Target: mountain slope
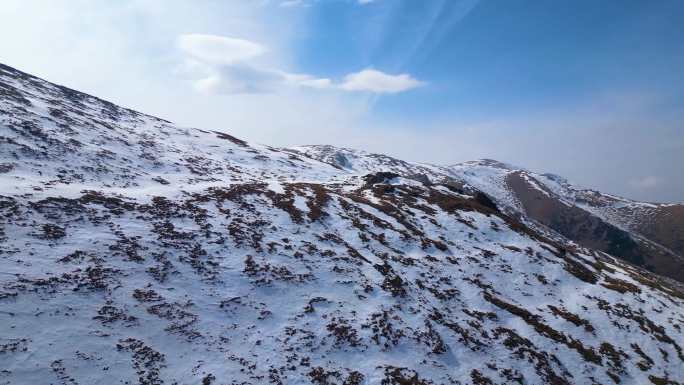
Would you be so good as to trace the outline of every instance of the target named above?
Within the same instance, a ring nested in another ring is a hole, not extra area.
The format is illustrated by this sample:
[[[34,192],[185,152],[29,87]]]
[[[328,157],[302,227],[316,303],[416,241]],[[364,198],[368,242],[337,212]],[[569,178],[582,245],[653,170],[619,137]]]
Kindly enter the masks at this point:
[[[684,204],[663,204],[639,202],[603,193],[593,190],[576,188],[561,178],[551,177],[547,174],[542,176],[543,183],[577,205],[593,213],[623,229],[634,232],[668,248],[679,255],[684,255],[684,208]]]
[[[362,170],[312,159],[306,152],[250,144],[225,134],[184,128],[63,88],[4,66],[0,68],[0,164],[0,256],[3,268],[0,277],[0,384],[177,383],[228,384],[510,384],[659,384],[683,382],[684,294],[679,285],[597,251],[549,238],[502,211],[480,192],[456,182],[439,167],[406,168],[406,176],[384,170]]]
[[[509,166],[487,162],[470,162],[452,166],[453,176],[498,198],[498,202],[509,211],[541,224],[584,246],[601,250],[658,273],[684,282],[684,250],[680,247],[684,239],[684,205],[672,204],[658,204],[637,202],[590,190],[576,188],[560,177],[549,174],[539,174]]]
[[[517,217],[551,236],[556,235],[572,240],[583,246],[603,251],[655,272],[684,282],[684,204],[656,204],[632,201],[591,190],[576,188],[561,177],[550,174],[538,174],[493,160],[470,161],[447,167],[406,162],[383,155],[325,145],[321,146],[302,146],[289,149],[295,152],[333,165],[342,169],[360,174],[371,172],[386,171],[418,180],[446,183],[466,189],[485,191],[506,213]]]

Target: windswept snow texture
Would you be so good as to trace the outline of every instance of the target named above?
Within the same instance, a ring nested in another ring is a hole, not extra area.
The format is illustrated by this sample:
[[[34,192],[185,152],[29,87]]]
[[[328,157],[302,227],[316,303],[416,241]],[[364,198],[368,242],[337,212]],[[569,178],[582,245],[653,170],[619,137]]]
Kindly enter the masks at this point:
[[[602,253],[547,238],[498,210],[487,197],[467,186],[457,186],[440,167],[401,164],[405,172],[383,169],[343,152],[344,158],[314,160],[308,151],[254,145],[221,133],[180,127],[41,80],[2,65],[0,69],[0,352],[0,383],[5,384],[516,384],[674,384],[684,382],[684,294],[677,285]]]

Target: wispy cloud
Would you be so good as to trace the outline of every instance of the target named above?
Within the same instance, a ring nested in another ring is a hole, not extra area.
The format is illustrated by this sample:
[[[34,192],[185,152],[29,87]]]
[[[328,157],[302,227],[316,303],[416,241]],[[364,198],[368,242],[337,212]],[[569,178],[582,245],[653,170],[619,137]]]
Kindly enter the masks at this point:
[[[309,6],[309,4],[302,0],[287,0],[280,2],[279,6],[282,7],[296,7]]]
[[[659,187],[663,183],[663,179],[659,177],[651,175],[641,177],[630,180],[629,184],[633,187],[639,189],[645,190],[652,189]]]
[[[307,74],[293,73],[275,68],[263,67],[255,64],[254,60],[269,51],[261,44],[244,39],[222,36],[198,34],[186,34],[178,37],[178,47],[185,56],[185,68],[192,74],[194,87],[202,92],[217,93],[264,93],[273,92],[282,87],[304,87],[304,88],[392,94],[406,91],[426,84],[406,74],[391,75],[374,69],[367,69],[346,75],[340,82]]]
[[[289,8],[300,7],[308,7],[312,6],[313,0],[284,0],[277,4],[281,7]],[[367,5],[376,1],[374,0],[355,0],[356,3],[362,5]]]
[[[178,45],[181,50],[191,57],[211,64],[230,65],[248,60],[261,55],[266,52],[266,48],[259,44],[248,40],[221,36],[200,34],[185,34],[178,37]]]
[[[349,91],[365,91],[377,93],[396,93],[405,91],[422,86],[426,83],[415,79],[408,74],[391,75],[372,69],[364,69],[362,71],[345,76],[344,80],[339,86],[341,89]]]

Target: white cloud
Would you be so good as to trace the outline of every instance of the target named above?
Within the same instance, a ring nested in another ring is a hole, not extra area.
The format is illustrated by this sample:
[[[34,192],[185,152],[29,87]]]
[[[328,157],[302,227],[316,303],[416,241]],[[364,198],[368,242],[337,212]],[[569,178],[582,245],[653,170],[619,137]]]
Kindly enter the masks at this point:
[[[310,1],[302,0],[284,0],[277,4],[281,7],[289,8],[298,7],[309,7],[313,5]],[[375,2],[375,0],[356,0],[356,3],[362,5],[366,5]]]
[[[297,86],[313,88],[318,89],[328,89],[333,87],[332,80],[325,78],[316,78],[312,76],[304,74],[300,74],[282,73],[283,80],[288,84]]]
[[[661,185],[663,181],[660,177],[650,175],[642,177],[633,179],[628,183],[633,187],[639,189],[653,189]]]
[[[340,85],[341,89],[349,91],[366,91],[378,93],[396,93],[405,91],[419,87],[424,85],[425,83],[414,78],[407,74],[392,75],[373,69],[364,69],[362,71],[345,76],[344,80]]]
[[[201,34],[185,34],[178,37],[178,45],[181,50],[195,59],[212,64],[229,65],[236,63],[245,61],[261,55],[266,52],[266,48],[259,44],[248,40],[221,36]]]
[[[178,37],[177,45],[185,55],[185,71],[192,74],[193,84],[197,90],[210,93],[234,94],[275,92],[281,87],[290,86],[319,89],[381,93],[396,93],[406,91],[424,85],[424,83],[413,78],[407,74],[391,75],[374,69],[365,69],[359,72],[346,75],[341,82],[334,82],[327,78],[321,78],[307,74],[292,73],[278,69],[260,67],[253,62],[269,50],[264,45],[248,40],[222,36],[199,34],[185,34]]]
[[[425,83],[415,79],[407,74],[392,75],[379,71],[371,69],[366,69],[359,72],[347,74],[341,82],[334,82],[327,78],[318,78],[308,75],[283,73],[284,78],[291,84],[306,87],[321,89],[326,89],[348,91],[352,92],[357,91],[362,91],[376,93],[396,93],[406,91],[424,85]]]
[[[203,92],[219,94],[239,94],[262,93],[269,93],[275,91],[283,83],[283,75],[275,71],[266,70],[244,64],[246,65],[229,65],[212,68],[208,74],[193,83],[196,89]]]
[[[194,78],[193,85],[197,90],[208,93],[227,94],[264,93],[274,91],[283,79],[283,75],[277,71],[258,67],[251,62],[268,51],[262,44],[240,38],[200,34],[185,34],[178,37],[178,46],[185,55],[185,70]]]
[[[307,6],[307,4],[302,0],[284,0],[286,1],[282,1],[279,5],[281,7],[292,7]]]

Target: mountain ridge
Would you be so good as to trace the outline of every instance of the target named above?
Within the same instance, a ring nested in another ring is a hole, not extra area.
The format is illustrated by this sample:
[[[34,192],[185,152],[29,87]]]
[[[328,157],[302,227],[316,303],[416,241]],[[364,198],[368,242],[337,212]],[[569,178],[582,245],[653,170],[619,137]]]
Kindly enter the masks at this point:
[[[326,145],[298,146],[292,149],[318,160],[338,166],[338,156],[348,162],[347,169],[360,173],[390,171],[405,176],[431,179],[435,181],[451,180],[463,187],[470,186],[487,194],[509,214],[529,219],[563,236],[588,247],[597,248],[664,275],[684,281],[684,249],[682,242],[684,231],[684,204],[659,204],[635,201],[590,189],[575,187],[562,177],[548,173],[540,174],[505,163],[490,159],[463,162],[449,166],[443,166],[406,162],[384,155]],[[595,223],[591,229],[572,229],[589,222]],[[668,216],[671,211],[676,214]]]

